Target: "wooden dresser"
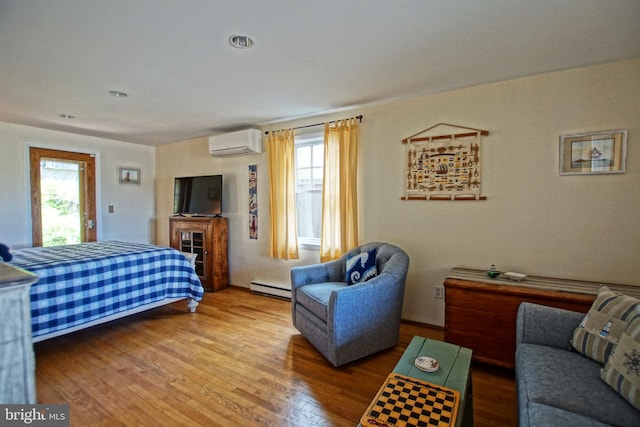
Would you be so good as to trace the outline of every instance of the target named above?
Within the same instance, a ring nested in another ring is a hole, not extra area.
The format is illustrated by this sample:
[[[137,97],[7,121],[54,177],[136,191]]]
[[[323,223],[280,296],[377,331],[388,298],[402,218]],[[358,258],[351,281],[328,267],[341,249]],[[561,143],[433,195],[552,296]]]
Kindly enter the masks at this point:
[[[38,281],[38,277],[34,274],[10,265],[0,261],[0,356],[0,404],[36,404],[35,369],[35,362],[31,331],[32,327],[31,322],[30,291],[31,285]]]
[[[586,313],[594,300],[601,283],[531,276],[519,283],[500,277],[493,279],[489,278],[484,270],[454,268],[444,281],[445,293],[445,341],[472,349],[475,360],[510,368],[514,368],[515,358],[515,343],[516,315],[518,307],[524,301]],[[640,298],[640,287],[624,285],[606,284],[610,289]]]

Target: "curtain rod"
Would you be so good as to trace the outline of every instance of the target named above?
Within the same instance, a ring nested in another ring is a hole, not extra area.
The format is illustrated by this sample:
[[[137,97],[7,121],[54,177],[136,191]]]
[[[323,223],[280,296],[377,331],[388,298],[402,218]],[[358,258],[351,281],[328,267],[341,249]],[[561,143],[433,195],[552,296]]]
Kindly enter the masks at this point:
[[[295,130],[297,129],[301,129],[323,125],[326,123],[317,123],[315,124],[295,127],[291,128]],[[359,115],[354,118],[357,119],[361,124],[363,117],[363,115]],[[335,123],[340,120],[332,120],[334,121],[330,121],[327,123]],[[268,135],[270,131],[265,131],[265,135]]]

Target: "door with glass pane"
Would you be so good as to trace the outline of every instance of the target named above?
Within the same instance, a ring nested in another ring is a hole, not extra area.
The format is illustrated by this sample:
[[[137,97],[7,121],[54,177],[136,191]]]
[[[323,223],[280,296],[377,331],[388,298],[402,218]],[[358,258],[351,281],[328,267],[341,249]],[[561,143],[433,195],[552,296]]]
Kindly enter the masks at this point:
[[[33,246],[52,246],[78,243],[96,240],[95,173],[95,156],[87,154],[31,147],[30,154],[32,232]]]

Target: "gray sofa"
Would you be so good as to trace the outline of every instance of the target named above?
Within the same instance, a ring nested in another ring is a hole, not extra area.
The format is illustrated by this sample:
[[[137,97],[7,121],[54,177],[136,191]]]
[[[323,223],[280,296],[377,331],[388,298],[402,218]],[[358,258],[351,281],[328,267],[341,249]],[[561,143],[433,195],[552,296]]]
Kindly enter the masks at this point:
[[[393,244],[372,242],[350,250],[339,259],[320,264],[295,267],[291,269],[292,299],[292,314],[293,324],[312,345],[332,364],[336,367],[394,346],[399,338],[399,334],[406,278],[409,264],[409,257],[403,250]],[[378,274],[369,280],[348,286],[346,282],[346,260],[350,256],[369,251],[377,248],[376,265]]]
[[[624,426],[640,426],[640,413],[612,388],[600,379],[600,369],[604,366],[570,349],[570,342],[574,330],[580,323],[585,314],[529,303],[521,303],[517,314],[516,347],[516,379],[518,398],[519,426],[605,426],[609,425]]]

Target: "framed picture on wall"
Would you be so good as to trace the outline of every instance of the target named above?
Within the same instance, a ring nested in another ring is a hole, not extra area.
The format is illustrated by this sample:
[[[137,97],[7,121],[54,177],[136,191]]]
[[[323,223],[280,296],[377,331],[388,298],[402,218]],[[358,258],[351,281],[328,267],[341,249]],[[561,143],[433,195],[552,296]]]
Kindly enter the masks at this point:
[[[124,185],[140,185],[141,181],[141,168],[135,168],[119,166],[118,169],[118,180],[119,184]]]
[[[602,131],[573,134],[561,135],[559,148],[560,170],[560,175],[606,174],[619,173],[625,173],[627,129],[619,130]]]

